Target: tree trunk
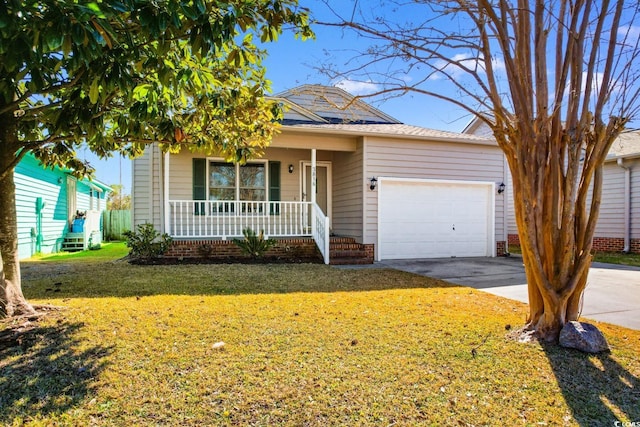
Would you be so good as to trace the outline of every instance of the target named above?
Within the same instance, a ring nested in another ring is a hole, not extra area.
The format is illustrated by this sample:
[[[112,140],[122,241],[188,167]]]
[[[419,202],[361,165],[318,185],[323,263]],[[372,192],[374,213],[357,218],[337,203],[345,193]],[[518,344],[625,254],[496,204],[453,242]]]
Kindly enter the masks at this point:
[[[572,160],[559,155],[553,161],[544,156],[540,162],[534,154],[523,162],[526,154],[520,152],[520,158],[507,155],[513,179],[514,207],[528,286],[529,310],[525,331],[532,331],[538,339],[549,342],[557,342],[561,328],[569,321],[578,320],[591,259],[592,238],[597,218],[601,193],[600,177],[598,169],[588,177],[589,168],[582,167],[578,157],[574,166],[569,165]],[[580,166],[585,174],[578,180],[571,170]],[[587,212],[586,201],[591,192],[591,206]]]
[[[22,293],[18,247],[17,219],[16,202],[15,204],[14,162],[16,154],[14,140],[17,135],[2,125],[3,121],[6,125],[5,117],[0,117],[0,317],[8,317],[35,313],[34,309],[26,300]],[[8,173],[1,173],[8,170]]]

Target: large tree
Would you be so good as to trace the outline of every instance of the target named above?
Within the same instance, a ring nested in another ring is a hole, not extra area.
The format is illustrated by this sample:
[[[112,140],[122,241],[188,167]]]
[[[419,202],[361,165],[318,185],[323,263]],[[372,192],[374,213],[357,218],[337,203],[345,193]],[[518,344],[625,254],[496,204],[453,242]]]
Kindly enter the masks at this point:
[[[147,144],[158,141],[164,150],[178,151],[182,148],[215,150],[225,154],[229,160],[240,161],[259,152],[277,130],[278,107],[264,98],[268,88],[262,64],[264,53],[251,40],[255,36],[263,42],[275,40],[282,31],[291,28],[303,38],[311,36],[307,11],[298,7],[297,0],[195,0],[187,1],[105,0],[101,1],[53,0],[38,1],[2,0],[0,8],[0,317],[34,313],[33,307],[25,300],[21,288],[13,168],[27,153],[31,153],[46,166],[69,167],[79,176],[92,172],[90,166],[78,160],[74,152],[81,144],[101,156],[117,153],[132,156],[139,155]]]
[[[386,1],[377,7],[360,8],[358,4],[337,20],[325,24],[350,29],[371,41],[370,47],[349,63],[348,69],[328,70],[334,78],[342,77],[380,85],[384,88],[370,95],[420,93],[452,102],[490,127],[500,148],[504,151],[512,175],[516,218],[528,282],[529,316],[524,335],[554,341],[565,322],[578,319],[591,259],[592,243],[601,200],[602,167],[610,146],[631,120],[637,119],[640,64],[638,5],[637,0],[457,0],[451,1],[417,0],[413,1]]]

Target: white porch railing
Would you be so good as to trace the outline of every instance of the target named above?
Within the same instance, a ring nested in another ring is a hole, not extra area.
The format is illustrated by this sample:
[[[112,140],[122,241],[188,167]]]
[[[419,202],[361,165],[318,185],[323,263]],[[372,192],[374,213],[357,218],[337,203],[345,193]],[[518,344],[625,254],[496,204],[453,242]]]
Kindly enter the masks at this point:
[[[266,237],[313,237],[324,258],[326,264],[329,260],[329,220],[316,203],[314,207],[311,202],[289,202],[225,201],[169,200],[168,205],[168,228],[167,233],[174,238],[215,238],[225,240],[229,238],[242,237],[242,230],[248,227],[258,232],[263,231]]]
[[[325,264],[329,264],[330,244],[330,225],[329,218],[325,216],[320,207],[314,203],[312,209],[313,214],[312,227],[313,238],[323,256],[324,262]]]

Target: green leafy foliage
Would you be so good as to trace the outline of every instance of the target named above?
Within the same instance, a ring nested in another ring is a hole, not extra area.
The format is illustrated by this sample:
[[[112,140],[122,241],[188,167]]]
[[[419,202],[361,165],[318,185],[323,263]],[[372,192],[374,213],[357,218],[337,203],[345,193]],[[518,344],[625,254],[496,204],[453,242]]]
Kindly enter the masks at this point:
[[[0,2],[0,195],[0,210],[4,214],[0,229],[0,247],[5,275],[13,290],[4,294],[16,300],[9,304],[0,300],[0,306],[19,307],[23,312],[32,311],[20,292],[19,262],[14,262],[17,240],[13,171],[24,155],[30,152],[46,166],[68,168],[77,176],[91,175],[92,166],[76,157],[77,150],[87,148],[102,158],[117,154],[133,157],[140,155],[148,144],[158,143],[163,151],[178,152],[184,149],[214,153],[230,161],[241,162],[260,153],[278,130],[281,112],[276,102],[265,98],[270,89],[263,65],[266,51],[257,47],[252,38],[272,40],[288,27],[302,38],[313,37],[308,22],[308,10],[298,7],[297,0],[178,0],[174,1],[110,0],[96,1],[56,0],[28,1],[9,0]]]
[[[262,229],[258,235],[254,230],[248,227],[243,230],[244,239],[233,239],[234,244],[240,247],[244,254],[251,256],[253,258],[262,258],[268,250],[277,244],[277,240],[273,239],[265,239],[263,230]]]
[[[90,170],[75,158],[75,148],[83,143],[100,156],[108,156],[113,152],[138,156],[147,143],[158,140],[166,150],[178,151],[183,148],[216,150],[231,160],[242,160],[255,154],[266,145],[277,128],[278,112],[273,102],[263,99],[269,88],[262,64],[265,53],[252,42],[254,34],[262,40],[272,40],[288,25],[304,38],[311,37],[307,10],[297,7],[297,0],[235,0],[230,2],[202,1],[145,2],[112,0],[82,4],[72,1],[47,0],[42,2],[2,2],[0,15],[7,18],[0,21],[0,126],[0,139],[8,130],[12,153],[31,150],[45,164],[71,167],[83,172]]]
[[[141,258],[143,259],[156,258],[165,253],[172,243],[172,239],[167,233],[161,234],[154,228],[153,224],[147,223],[136,226],[136,231],[127,231],[123,233],[126,238],[126,244],[130,249],[130,256],[133,258]]]

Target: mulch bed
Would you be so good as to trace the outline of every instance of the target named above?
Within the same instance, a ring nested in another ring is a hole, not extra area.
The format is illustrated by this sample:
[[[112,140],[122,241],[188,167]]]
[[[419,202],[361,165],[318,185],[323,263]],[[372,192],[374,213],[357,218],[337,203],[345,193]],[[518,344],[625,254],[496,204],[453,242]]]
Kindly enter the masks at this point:
[[[234,257],[214,258],[210,257],[186,258],[167,257],[151,258],[134,258],[126,260],[131,264],[138,265],[176,265],[199,264],[301,264],[305,263],[322,264],[323,260],[318,257],[286,257],[266,256],[261,258],[239,257]]]

